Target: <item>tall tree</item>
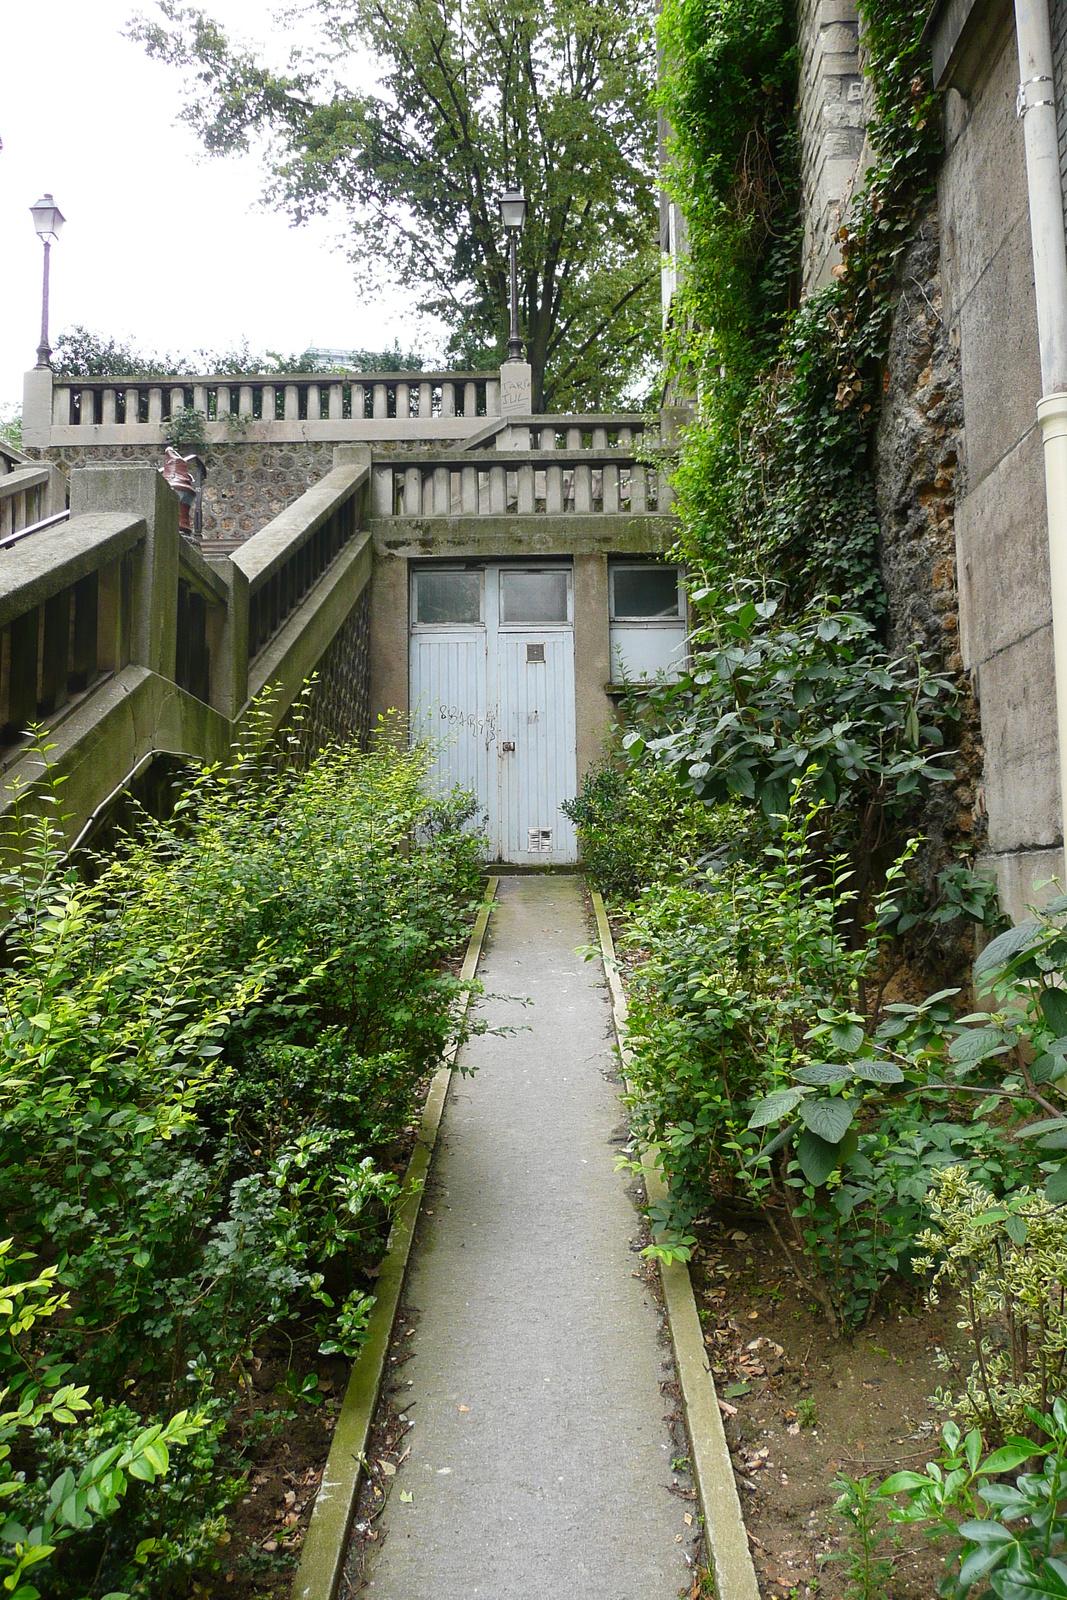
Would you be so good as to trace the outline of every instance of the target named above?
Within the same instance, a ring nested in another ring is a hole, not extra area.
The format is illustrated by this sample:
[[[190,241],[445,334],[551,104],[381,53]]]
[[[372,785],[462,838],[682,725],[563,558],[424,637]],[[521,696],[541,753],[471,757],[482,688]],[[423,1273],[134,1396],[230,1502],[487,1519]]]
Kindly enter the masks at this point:
[[[212,152],[262,148],[269,176],[267,195],[297,222],[340,206],[348,219],[356,272],[372,287],[388,267],[451,329],[449,358],[483,368],[500,359],[506,344],[509,296],[508,256],[497,213],[497,197],[506,186],[521,186],[531,203],[520,245],[520,302],[536,406],[610,406],[654,357],[659,331],[654,119],[649,105],[655,61],[649,0],[623,5],[617,0],[312,0],[308,13],[318,27],[315,47],[292,51],[286,69],[277,71],[232,41],[203,11],[174,0],[160,0],[157,19],[138,18],[131,30],[152,55],[185,69],[185,116]],[[356,91],[343,81],[370,51],[381,74],[372,92]]]

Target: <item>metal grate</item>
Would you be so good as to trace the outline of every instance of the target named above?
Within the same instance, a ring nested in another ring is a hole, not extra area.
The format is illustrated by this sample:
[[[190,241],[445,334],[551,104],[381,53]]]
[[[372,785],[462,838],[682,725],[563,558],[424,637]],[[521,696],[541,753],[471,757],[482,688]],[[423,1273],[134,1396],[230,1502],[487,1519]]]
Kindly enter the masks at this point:
[[[553,830],[549,828],[539,828],[535,827],[527,829],[528,842],[527,847],[527,853],[550,853],[552,849]]]

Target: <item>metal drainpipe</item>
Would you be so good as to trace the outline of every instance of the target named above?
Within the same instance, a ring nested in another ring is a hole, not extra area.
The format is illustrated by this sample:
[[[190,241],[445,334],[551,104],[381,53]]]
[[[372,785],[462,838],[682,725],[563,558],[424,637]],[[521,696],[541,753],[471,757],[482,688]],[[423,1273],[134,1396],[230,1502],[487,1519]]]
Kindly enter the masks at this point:
[[[1036,407],[1043,440],[1054,648],[1062,827],[1067,843],[1067,262],[1048,0],[1014,0],[1020,74],[1017,113],[1023,122],[1043,395]]]

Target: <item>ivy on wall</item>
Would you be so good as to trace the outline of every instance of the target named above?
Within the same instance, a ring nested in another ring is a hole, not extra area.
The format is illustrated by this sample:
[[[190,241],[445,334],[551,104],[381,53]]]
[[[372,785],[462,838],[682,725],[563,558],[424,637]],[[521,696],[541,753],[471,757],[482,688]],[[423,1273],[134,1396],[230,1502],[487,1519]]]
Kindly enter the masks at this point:
[[[880,370],[887,349],[901,257],[934,189],[941,146],[940,120],[926,52],[920,43],[927,7],[921,0],[860,0],[871,113],[867,134],[872,166],[837,235],[842,256],[833,282],[794,307],[800,246],[797,138],[795,129],[796,23],[789,0],[666,0],[660,25],[664,68],[659,101],[673,128],[669,182],[688,224],[688,255],[673,313],[669,353],[677,386],[699,390],[699,417],[684,440],[674,482],[686,559],[703,572],[712,601],[731,596],[738,576],[780,583],[793,613],[817,598],[833,596],[880,625],[887,606],[877,563],[877,519],[869,461]]]

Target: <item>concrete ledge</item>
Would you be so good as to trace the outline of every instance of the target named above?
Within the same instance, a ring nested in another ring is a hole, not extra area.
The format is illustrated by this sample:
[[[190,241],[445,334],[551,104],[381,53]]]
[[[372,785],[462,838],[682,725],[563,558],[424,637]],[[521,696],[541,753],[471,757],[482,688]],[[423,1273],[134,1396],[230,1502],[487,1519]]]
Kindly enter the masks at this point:
[[[369,461],[363,460],[337,466],[238,548],[230,559],[245,573],[251,587],[263,584],[352,494],[368,476]]]
[[[377,1282],[377,1295],[370,1319],[370,1337],[354,1363],[303,1547],[301,1562],[292,1592],[293,1600],[334,1600],[347,1553],[348,1538],[357,1498],[367,1443],[376,1411],[393,1327],[403,1287],[426,1174],[429,1167],[454,1066],[455,1051],[451,1062],[438,1071],[429,1090],[416,1145],[405,1176],[406,1199],[394,1222]],[[459,976],[468,981],[475,978],[498,880],[490,877]],[[465,993],[460,1004],[459,1020],[465,1016],[470,996]]]
[[[90,512],[79,515],[57,528],[35,534],[0,553],[0,626],[9,622],[122,555],[146,538],[146,522],[136,514]]]
[[[693,1470],[704,1520],[705,1534],[718,1600],[761,1600],[729,1453],[688,1269],[682,1262],[660,1265],[661,1280],[690,1442]],[[626,1043],[627,1004],[602,895],[591,892],[623,1069],[625,1074],[632,1056]],[[646,1149],[642,1159],[648,1202],[665,1199],[667,1189],[653,1152]]]

